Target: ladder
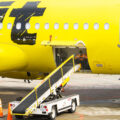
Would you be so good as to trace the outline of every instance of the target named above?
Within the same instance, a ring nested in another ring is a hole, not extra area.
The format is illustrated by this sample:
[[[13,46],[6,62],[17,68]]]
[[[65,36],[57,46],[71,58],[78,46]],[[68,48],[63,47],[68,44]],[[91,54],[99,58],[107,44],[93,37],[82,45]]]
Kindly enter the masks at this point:
[[[41,103],[47,99],[51,94],[56,92],[57,88],[58,88],[62,85],[63,86],[70,80],[68,79],[71,74],[76,71],[80,69],[80,65],[75,65],[74,59],[74,55],[72,55],[59,66],[52,72],[46,77],[45,78],[42,83],[38,84],[28,95],[23,98],[20,102],[12,111],[12,115],[20,115],[27,116],[33,113]]]

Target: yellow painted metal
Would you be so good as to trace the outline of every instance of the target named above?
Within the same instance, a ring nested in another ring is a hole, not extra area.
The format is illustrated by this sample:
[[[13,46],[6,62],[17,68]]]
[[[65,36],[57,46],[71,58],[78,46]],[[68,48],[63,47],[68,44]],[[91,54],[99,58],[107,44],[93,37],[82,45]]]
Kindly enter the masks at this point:
[[[73,61],[74,73],[75,71],[75,58],[73,56]]]
[[[34,89],[36,96],[37,106],[39,106],[38,97],[37,93],[37,89],[34,88]]]
[[[63,71],[62,67],[61,67],[62,79],[63,81]]]
[[[23,50],[16,46],[7,44],[0,44],[0,72],[3,72],[15,70],[18,71],[16,70],[20,70],[26,67],[27,67],[28,63],[27,65],[27,59],[26,55]]]
[[[12,113],[12,115],[13,115],[16,116],[14,115],[23,116],[27,116],[27,114],[16,114]]]
[[[70,80],[69,76],[68,78],[67,78],[63,81],[62,86],[63,88]]]
[[[51,84],[50,79],[49,77],[49,81],[50,93],[52,93]]]
[[[92,72],[99,73],[103,73],[120,74],[120,55],[119,57],[120,49],[119,47],[120,43],[120,14],[119,16],[120,9],[120,5],[119,7],[120,1],[118,0],[63,0],[65,1],[59,0],[40,0],[40,3],[37,7],[40,8],[46,8],[45,13],[41,16],[35,16],[31,17],[30,22],[31,28],[26,32],[31,33],[37,33],[36,44],[34,45],[21,45],[14,43],[11,39],[11,34],[12,30],[7,29],[7,24],[11,22],[14,26],[15,17],[10,17],[11,11],[14,9],[24,8],[22,7],[28,2],[34,2],[39,0],[14,0],[14,2],[11,6],[7,6],[9,9],[5,15],[3,22],[3,29],[0,29],[0,44],[2,44],[14,46],[12,51],[7,46],[1,47],[0,45],[0,58],[2,58],[0,66],[0,70],[7,72],[9,77],[9,72],[16,71],[20,71],[24,72],[28,71],[35,72],[41,72],[46,73],[50,72],[56,68],[56,64],[54,58],[53,50],[52,46],[42,46],[46,44],[50,41],[50,37],[52,34],[50,45],[64,46],[74,46],[77,40],[83,41],[87,49],[87,53],[90,66]],[[104,27],[105,23],[109,23],[109,29],[105,31]],[[40,29],[36,30],[35,27],[35,23],[40,23]],[[75,22],[79,24],[79,28],[75,31],[74,27]],[[59,29],[57,30],[54,29],[54,24],[59,23]],[[64,24],[69,23],[69,29],[67,30],[64,29]],[[99,29],[97,30],[94,29],[94,24],[99,23]],[[84,23],[88,23],[89,27],[86,31],[84,28]],[[45,29],[45,23],[49,23],[50,25],[48,30]],[[21,78],[17,74],[10,77]],[[6,8],[6,6],[1,6],[0,8]],[[5,64],[8,59],[10,63]],[[2,55],[8,56],[6,58]],[[19,48],[16,50],[14,47]],[[6,50],[11,52],[7,53]],[[20,19],[23,16],[19,16]],[[3,49],[4,53],[1,53]],[[22,55],[20,51],[23,51]],[[3,0],[5,1],[7,2],[8,0]],[[2,74],[6,76],[8,75]],[[4,1],[0,0],[2,2]],[[13,58],[13,63],[12,61]]]
[[[40,31],[35,29],[35,23],[42,22],[43,16],[36,17],[32,16],[29,22],[30,22],[31,28],[28,30],[26,31],[30,34],[35,33],[37,34],[36,43],[35,45],[21,45],[14,43],[11,39],[11,35],[12,29],[7,29],[7,24],[10,23],[14,26],[15,18],[16,17],[10,17],[10,15],[13,9],[18,9],[23,8],[23,7],[26,3],[31,1],[32,2],[37,1],[38,3],[38,0],[14,0],[14,3],[10,6],[0,6],[0,8],[8,8],[8,10],[3,21],[3,27],[4,28],[0,29],[0,44],[1,44],[5,44],[4,48],[1,48],[1,45],[0,46],[0,58],[2,58],[0,62],[2,62],[2,64],[0,64],[0,71],[6,71],[4,72],[14,71],[23,71],[28,72],[26,71],[37,72],[48,73],[55,69],[56,68],[56,64],[54,60],[53,50],[52,47],[46,47],[41,45],[42,37],[44,36],[42,36]],[[44,6],[44,7],[46,6],[45,3],[47,2],[41,2],[40,0],[40,4],[37,6],[40,8]],[[0,0],[0,2],[9,2],[6,0]],[[14,46],[10,48],[9,48],[8,45]],[[6,51],[7,49],[7,52],[1,53],[2,51]],[[17,78],[21,77],[16,75],[15,77]],[[26,57],[23,59],[24,55]],[[3,55],[5,56],[7,57],[3,57]],[[46,38],[49,39],[49,38],[50,37]],[[5,75],[6,77],[7,75],[7,74]],[[11,1],[13,0],[8,0]],[[10,76],[13,77],[15,76]],[[21,15],[20,17],[22,17]],[[13,63],[12,61],[13,59]],[[6,62],[7,60],[7,64]],[[2,75],[4,76],[4,74]]]

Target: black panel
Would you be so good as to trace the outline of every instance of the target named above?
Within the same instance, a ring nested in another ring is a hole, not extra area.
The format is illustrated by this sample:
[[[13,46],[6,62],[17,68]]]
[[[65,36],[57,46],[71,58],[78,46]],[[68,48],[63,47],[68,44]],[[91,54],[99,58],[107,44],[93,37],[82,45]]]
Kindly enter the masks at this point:
[[[51,85],[52,85],[58,81],[62,76],[61,70],[60,68],[57,72],[50,77]]]
[[[32,93],[22,102],[13,110],[13,113],[18,113],[25,114],[25,110],[30,106],[36,101],[36,95],[34,91],[33,93]]]
[[[63,75],[65,75],[73,66],[73,60],[72,59],[68,61],[63,67]]]
[[[38,98],[44,94],[50,87],[49,86],[49,81],[48,80],[44,82],[46,83],[42,83],[44,84],[38,88],[37,91]]]
[[[9,6],[15,1],[11,1],[9,2],[0,2],[0,6]]]

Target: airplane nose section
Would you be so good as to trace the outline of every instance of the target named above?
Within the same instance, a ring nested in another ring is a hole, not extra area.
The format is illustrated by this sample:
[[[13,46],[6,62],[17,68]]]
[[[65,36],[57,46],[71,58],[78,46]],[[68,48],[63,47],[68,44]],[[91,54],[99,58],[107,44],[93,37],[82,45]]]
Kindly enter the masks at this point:
[[[18,47],[12,45],[4,44],[0,44],[0,72],[5,72],[14,70],[13,71],[24,69],[22,68],[26,67],[27,64],[26,57],[25,53]]]

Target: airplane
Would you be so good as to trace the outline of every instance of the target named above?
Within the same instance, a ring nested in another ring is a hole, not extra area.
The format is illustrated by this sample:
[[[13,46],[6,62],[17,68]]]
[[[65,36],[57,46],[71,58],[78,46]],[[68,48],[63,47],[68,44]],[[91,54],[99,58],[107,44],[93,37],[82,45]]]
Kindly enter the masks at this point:
[[[106,74],[120,74],[120,55],[119,57],[120,49],[120,19],[119,15],[120,7],[120,1],[118,0],[70,0],[8,0],[0,0],[0,76],[4,77],[21,79],[25,79],[30,74],[31,79],[36,79],[43,75],[47,74],[54,70],[58,65],[59,59],[64,60],[72,54],[77,54],[80,50],[84,51],[87,55],[90,68],[92,72],[97,74],[101,73]]]

